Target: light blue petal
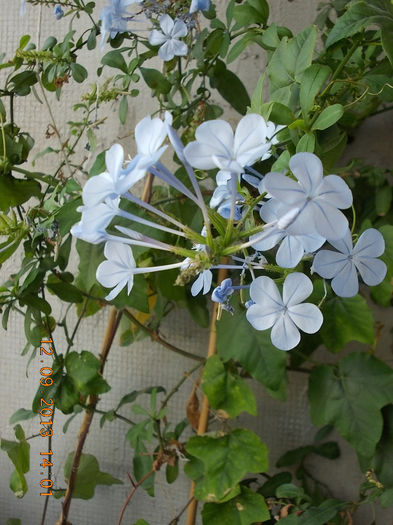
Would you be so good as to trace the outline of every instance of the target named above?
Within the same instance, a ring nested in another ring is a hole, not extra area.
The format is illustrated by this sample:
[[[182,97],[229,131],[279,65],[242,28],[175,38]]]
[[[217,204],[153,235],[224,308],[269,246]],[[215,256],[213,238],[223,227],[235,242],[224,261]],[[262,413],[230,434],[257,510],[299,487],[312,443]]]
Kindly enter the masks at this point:
[[[163,43],[167,41],[167,36],[166,36],[160,31],[156,30],[152,30],[149,36],[149,43],[154,46],[158,45],[162,45]]]
[[[288,315],[281,315],[274,325],[271,332],[271,340],[274,346],[276,346],[278,349],[287,351],[297,346],[300,341],[300,335],[299,331],[296,326]]]
[[[332,289],[338,296],[343,297],[353,297],[358,293],[359,287],[358,279],[355,265],[352,261],[348,260],[342,269],[333,279],[331,283]]]
[[[266,276],[262,276],[257,278],[251,283],[250,290],[250,296],[253,301],[258,304],[266,308],[270,311],[275,311],[273,310],[281,311],[283,304],[281,296],[278,290],[277,286],[272,279]]]
[[[352,204],[353,199],[351,190],[350,189],[343,179],[336,175],[327,175],[323,180],[318,192],[319,196],[318,198],[325,201],[338,208],[343,209],[349,208]]]
[[[387,271],[387,267],[385,263],[377,258],[368,257],[354,258],[354,262],[363,280],[367,285],[371,286],[375,286],[381,283],[384,279],[386,275]]]
[[[204,270],[202,274],[203,278],[203,295],[207,294],[210,291],[211,287],[213,274],[212,273],[210,270]]]
[[[199,294],[199,293],[202,289],[204,284],[203,274],[201,273],[200,273],[197,278],[194,282],[191,288],[191,292],[192,296],[195,296]]]
[[[317,273],[324,278],[330,279],[334,277],[341,272],[346,265],[348,261],[348,257],[340,252],[337,252],[329,250],[321,250],[315,255],[313,263],[313,270]]]
[[[329,239],[329,243],[340,252],[348,256],[352,253],[353,245],[352,240],[352,236],[350,231],[348,227],[345,234],[341,239],[339,239],[334,241]]]
[[[305,299],[311,294],[313,290],[313,286],[311,280],[307,276],[300,272],[295,272],[288,275],[284,281],[283,290],[283,303],[288,307],[292,306],[301,302]]]
[[[317,199],[308,202],[306,215],[318,234],[327,239],[332,240],[341,239],[345,234],[348,228],[348,221],[342,212],[328,203]],[[298,234],[307,233],[313,233],[308,231],[299,231]]]
[[[318,307],[310,303],[304,303],[291,306],[288,310],[288,314],[292,320],[300,330],[310,334],[315,333],[319,330],[322,324],[323,320],[323,316]]]
[[[383,236],[377,229],[371,228],[364,231],[360,236],[353,250],[353,254],[357,259],[361,257],[378,257],[384,253],[385,249],[385,242]]]
[[[280,173],[268,173],[264,179],[264,187],[266,191],[279,201],[286,204],[298,207],[306,201],[306,196],[304,190],[298,183],[286,176]]]
[[[282,241],[276,255],[276,261],[279,266],[286,268],[294,268],[300,261],[304,255],[304,251],[303,246],[301,242],[297,236],[287,235]]]
[[[311,153],[304,152],[295,154],[290,160],[289,165],[290,169],[298,180],[307,195],[312,195],[322,180],[323,176],[323,167],[319,158]]]
[[[274,309],[270,310],[257,304],[253,304],[247,309],[246,314],[247,319],[253,327],[257,330],[265,330],[271,328],[277,320],[281,313]]]

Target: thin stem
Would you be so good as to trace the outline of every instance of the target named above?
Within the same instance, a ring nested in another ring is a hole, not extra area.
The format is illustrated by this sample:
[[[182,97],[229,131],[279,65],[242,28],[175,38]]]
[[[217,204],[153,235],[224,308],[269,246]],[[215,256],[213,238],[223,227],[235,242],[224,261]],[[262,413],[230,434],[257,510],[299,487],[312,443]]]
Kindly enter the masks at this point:
[[[121,525],[122,520],[126,509],[131,499],[138,488],[138,487],[142,485],[144,481],[150,477],[151,475],[155,473],[155,469],[153,468],[138,481],[138,483],[135,483],[131,477],[130,475],[129,478],[133,486],[133,487],[128,496],[121,510],[118,520],[117,525]]]
[[[173,518],[169,524],[170,525],[177,525],[179,521],[180,518],[187,509],[192,502],[193,502],[195,498],[193,497],[192,496],[180,511],[175,518]]]
[[[43,511],[40,525],[45,525],[45,521],[49,502],[49,497],[46,497],[45,499]],[[49,453],[52,449],[52,436],[48,436],[48,447],[47,449]],[[52,472],[52,467],[50,464],[48,467],[48,479],[51,480]],[[55,407],[53,407],[52,422],[53,425],[55,414]]]
[[[176,392],[177,393],[180,388],[187,379],[197,370],[204,364],[204,361],[199,363],[190,370],[184,373],[184,375],[180,381],[176,384],[163,400],[161,404],[160,410],[161,410],[166,407],[169,401],[173,396]]]
[[[210,331],[207,359],[216,354],[216,323],[218,308],[218,303],[214,303],[213,311],[211,320]],[[202,408],[200,414],[197,434],[201,435],[206,432],[208,424],[209,408],[209,404],[207,396],[203,395]],[[190,493],[190,499],[192,499],[188,509],[186,525],[194,525],[195,523],[197,507],[197,501],[194,497],[194,482],[191,482]],[[222,282],[225,278],[227,274],[227,269],[219,269],[218,282]]]
[[[66,357],[69,352],[69,351],[73,345],[74,339],[78,330],[83,317],[86,311],[89,299],[85,297],[81,313],[80,314],[76,323],[73,331],[70,338],[68,338],[68,345],[65,354]]]
[[[60,133],[57,127],[52,110],[47,97],[39,74],[36,72],[36,77],[40,87],[44,101],[49,113],[52,124],[53,129],[57,137],[60,147],[61,152],[63,153],[65,165],[66,165],[69,171],[70,176],[74,175],[73,174],[66,152],[64,150],[64,145],[61,138]]]
[[[204,362],[204,357],[200,356],[190,353],[175,346],[161,338],[156,331],[149,328],[140,322],[129,310],[125,309],[124,311],[124,315],[129,318],[132,323],[144,331],[150,336],[153,341],[157,342],[166,348],[185,357],[198,361]]]
[[[97,404],[99,399],[97,395],[89,395],[88,402],[89,409],[85,414],[79,433],[78,440],[75,451],[69,479],[63,503],[62,504],[62,510],[58,525],[67,525],[67,520],[71,503],[72,496],[75,485],[80,460],[84,444],[88,434],[94,414],[94,409]],[[100,373],[102,374],[110,350],[123,312],[117,313],[115,308],[112,307],[99,358],[101,362]]]

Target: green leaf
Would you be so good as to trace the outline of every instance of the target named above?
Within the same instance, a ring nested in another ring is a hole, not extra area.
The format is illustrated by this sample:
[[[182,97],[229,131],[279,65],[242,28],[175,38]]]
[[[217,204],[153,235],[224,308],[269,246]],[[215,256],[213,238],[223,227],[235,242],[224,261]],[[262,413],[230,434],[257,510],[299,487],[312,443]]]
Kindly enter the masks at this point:
[[[381,438],[377,445],[373,457],[369,458],[359,458],[362,470],[366,470],[373,469],[375,472],[379,481],[383,484],[385,488],[393,488],[393,471],[391,467],[393,464],[393,405],[388,405],[382,409],[383,421],[383,430]]]
[[[124,58],[122,54],[122,49],[117,49],[108,52],[102,57],[101,62],[104,65],[120,70],[126,74],[128,73],[127,65]]]
[[[277,488],[276,492],[276,496],[279,498],[286,498],[290,499],[297,498],[301,498],[304,494],[304,489],[295,485],[296,484],[288,483],[284,483]]]
[[[81,83],[88,78],[88,71],[80,64],[75,63],[71,63],[71,67],[72,75],[74,79],[77,83]]]
[[[290,472],[281,472],[268,479],[258,491],[262,495],[265,497],[271,497],[275,496],[277,488],[281,485],[290,483],[292,479],[292,476]]]
[[[83,301],[83,296],[79,290],[73,285],[60,279],[56,275],[52,274],[47,278],[47,287],[49,290],[63,301],[73,303],[78,303]]]
[[[65,359],[65,365],[69,376],[75,383],[76,390],[86,395],[93,394],[99,394],[104,393],[110,390],[110,387],[100,374],[99,372],[101,365],[101,361],[90,352],[86,351],[82,351],[81,353],[74,352],[70,352]]]
[[[353,340],[368,344],[372,344],[374,340],[374,320],[370,309],[365,299],[358,295],[350,298],[333,297],[327,300],[321,309],[323,314],[324,320],[321,330],[322,340],[329,350],[335,352],[339,351],[349,342]]]
[[[139,519],[132,525],[149,525],[149,523],[143,519]]]
[[[170,484],[174,482],[178,478],[179,470],[179,466],[177,458],[176,460],[176,464],[172,465],[167,464],[166,471],[166,480],[168,484]]]
[[[246,115],[247,107],[251,105],[251,102],[245,86],[236,74],[226,68],[224,63],[220,61],[214,69],[213,73],[210,77],[211,86],[217,89],[221,96],[237,111],[241,114]]]
[[[313,153],[315,150],[316,139],[314,134],[312,133],[307,133],[303,135],[299,141],[296,146],[296,153],[303,152],[309,152]]]
[[[344,107],[340,104],[334,104],[324,109],[318,117],[312,127],[313,130],[324,130],[328,128],[337,122],[342,116],[344,112]]]
[[[13,424],[22,420],[27,420],[32,418],[36,416],[37,414],[31,410],[23,409],[25,408],[19,408],[10,418],[8,423]]]
[[[384,50],[389,60],[391,65],[393,66],[393,46],[392,31],[393,23],[391,23],[389,28],[385,26],[381,27],[381,42]]]
[[[98,175],[106,171],[106,164],[105,159],[106,151],[102,151],[104,152],[99,153],[96,158],[89,172],[90,177]]]
[[[256,402],[253,394],[249,386],[245,380],[238,376],[237,369],[228,365],[225,365],[217,355],[213,355],[207,361],[203,372],[202,383],[202,387],[204,392],[207,397],[212,408],[216,410],[224,411],[230,418],[234,418],[242,412],[245,411],[253,415],[257,414]]]
[[[14,427],[15,436],[19,440],[17,442],[1,439],[0,442],[0,448],[5,451],[13,464],[15,469],[11,476],[10,485],[11,490],[14,492],[16,497],[20,498],[24,496],[28,489],[27,483],[24,474],[28,472],[30,468],[30,446],[26,439],[22,428],[19,424]]]
[[[367,353],[351,353],[343,358],[339,363],[337,369],[328,365],[320,365],[312,371],[309,382],[309,397],[311,408],[311,417],[314,424],[318,425],[333,424],[337,430],[355,449],[361,455],[369,457],[373,454],[382,433],[382,416],[380,410],[383,406],[393,401],[393,371],[385,364]]]
[[[267,72],[270,83],[270,96],[271,100],[283,103],[291,109],[295,110],[298,104],[297,100],[298,96],[299,85],[302,81],[304,71],[311,65],[312,58],[316,40],[317,32],[315,26],[310,26],[293,38],[283,37],[273,54],[267,66]]]
[[[119,118],[122,124],[124,125],[126,121],[128,112],[128,100],[126,95],[124,95],[121,100],[119,107]]]
[[[0,211],[6,211],[11,207],[15,207],[27,201],[32,197],[39,197],[41,193],[41,186],[36,180],[24,180],[15,178],[9,174],[3,174],[0,178]]]
[[[347,504],[338,500],[330,499],[326,499],[322,504],[317,507],[311,507],[309,508],[299,516],[291,515],[279,521],[284,525],[318,525],[330,523],[330,520],[334,518],[339,512],[346,508]]]
[[[241,487],[241,493],[234,498],[222,504],[210,503],[205,504],[202,511],[202,520],[204,525],[249,525],[255,522],[262,522],[270,519],[270,514],[264,499],[262,496],[245,487]]]
[[[386,508],[392,505],[393,505],[393,488],[385,491],[383,493],[380,498],[380,503],[383,508]]]
[[[315,98],[322,88],[331,73],[331,69],[327,65],[313,64],[305,70],[300,87],[300,104],[304,119],[307,116],[313,106]]]
[[[393,6],[389,0],[367,0],[367,2],[362,0],[350,4],[347,11],[335,23],[327,38],[325,45],[329,47],[341,39],[346,38],[355,34],[361,30],[371,25],[375,24],[384,29],[390,32],[389,38],[391,38],[393,23]]]
[[[234,6],[233,17],[236,21],[239,27],[249,26],[253,24],[264,25],[266,24],[269,14],[269,7],[266,0],[248,0],[245,4],[238,6]]]
[[[238,484],[245,474],[265,472],[268,467],[267,448],[253,432],[243,429],[237,429],[226,435],[208,435],[191,437],[186,446],[186,450],[192,457],[189,463],[185,465],[185,473],[195,481],[195,497],[199,500],[217,502],[228,496],[233,491],[238,489]]]
[[[376,211],[378,215],[383,216],[387,214],[390,209],[392,201],[392,196],[393,190],[392,186],[388,185],[383,186],[378,188],[376,192],[375,199],[375,205]]]
[[[10,518],[9,520],[8,518],[6,525],[22,525],[21,520],[19,519],[14,518]]]
[[[303,446],[289,451],[284,454],[278,459],[276,463],[276,467],[291,466],[301,462],[305,457],[314,451],[314,446]]]
[[[146,68],[140,68],[142,76],[146,83],[150,88],[158,93],[164,94],[168,94],[171,89],[171,85],[167,78],[160,72],[154,69]]]
[[[73,498],[86,499],[91,499],[94,495],[95,489],[97,485],[104,485],[108,486],[116,484],[123,484],[123,482],[109,474],[100,471],[97,459],[92,454],[83,454],[81,455],[73,493]],[[66,482],[69,479],[71,471],[74,456],[73,452],[68,455],[64,468],[64,475]]]
[[[225,361],[232,359],[237,361],[256,379],[263,384],[271,395],[280,399],[285,398],[285,390],[287,381],[286,374],[286,353],[279,350],[273,346],[270,339],[270,335],[268,331],[259,331],[255,330],[251,327],[242,311],[237,311],[233,316],[224,312],[222,318],[217,324],[217,346],[220,357]]]
[[[393,225],[385,225],[378,229],[384,237],[385,245],[385,251],[381,258],[387,265],[388,271],[388,277],[393,277]]]

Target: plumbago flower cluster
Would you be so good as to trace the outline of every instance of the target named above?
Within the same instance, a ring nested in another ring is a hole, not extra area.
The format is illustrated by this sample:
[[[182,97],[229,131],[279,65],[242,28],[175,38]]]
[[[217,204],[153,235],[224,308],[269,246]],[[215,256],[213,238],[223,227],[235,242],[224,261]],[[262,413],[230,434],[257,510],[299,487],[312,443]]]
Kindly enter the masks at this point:
[[[92,243],[105,242],[105,261],[98,266],[97,279],[104,287],[112,289],[105,299],[113,300],[125,286],[128,294],[132,293],[134,275],[180,268],[177,284],[192,280],[191,295],[211,293],[213,278],[212,270],[220,268],[238,272],[238,277],[227,278],[212,291],[212,299],[226,310],[233,311],[230,300],[234,290],[249,289],[246,317],[255,330],[271,330],[271,341],[279,350],[291,350],[299,344],[301,331],[312,334],[321,328],[323,317],[317,305],[304,302],[314,290],[309,276],[295,269],[304,261],[312,263],[310,271],[332,280],[332,287],[337,296],[354,297],[359,291],[358,272],[366,285],[374,286],[382,282],[386,274],[386,264],[377,258],[384,253],[384,239],[378,230],[370,228],[362,233],[353,247],[347,218],[342,211],[352,206],[352,192],[343,179],[336,175],[324,175],[321,160],[312,153],[296,153],[289,161],[290,173],[260,174],[251,167],[258,161],[270,158],[272,145],[277,144],[280,128],[256,114],[249,114],[241,119],[234,134],[228,122],[221,120],[206,121],[196,129],[195,140],[185,147],[171,125],[171,116],[167,113],[165,119],[146,117],[134,128],[138,154],[124,165],[124,151],[117,143],[106,152],[107,171],[90,179],[83,188],[82,220],[72,228],[72,235]],[[141,200],[131,191],[133,187],[148,171],[198,205],[205,225],[200,235],[176,218]],[[141,246],[170,252],[187,258],[172,264],[137,268],[131,246]],[[207,209],[193,167],[203,171],[217,168],[216,185],[210,203],[226,221],[222,234],[215,230],[217,218]],[[168,137],[189,178],[190,189],[161,163],[160,158],[167,147],[164,143]],[[140,224],[174,235],[174,244],[165,243],[137,231]],[[130,213],[120,206],[128,200],[148,211],[157,220],[151,221]],[[259,192],[259,196],[247,201],[242,190],[242,184],[248,184]],[[194,244],[193,250],[179,246],[177,239],[185,239]],[[278,267],[272,268],[267,259],[278,245],[275,256]],[[282,295],[274,279],[266,275],[270,271],[282,276],[275,280],[282,284]],[[130,228],[116,224],[116,217],[128,219]],[[261,220],[247,227],[257,214]],[[334,249],[320,249],[327,243]]]

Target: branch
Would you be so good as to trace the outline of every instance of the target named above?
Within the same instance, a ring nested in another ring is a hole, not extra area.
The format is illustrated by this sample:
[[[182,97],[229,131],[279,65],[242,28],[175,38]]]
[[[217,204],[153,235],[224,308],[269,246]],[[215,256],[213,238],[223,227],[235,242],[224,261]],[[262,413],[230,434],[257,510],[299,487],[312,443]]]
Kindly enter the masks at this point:
[[[131,499],[138,488],[138,487],[142,485],[145,480],[153,474],[155,473],[155,469],[154,466],[152,470],[151,470],[141,478],[138,482],[139,483],[135,483],[131,476],[128,473],[128,476],[133,486],[133,487],[128,496],[121,510],[118,520],[117,525],[121,525],[121,522],[123,518],[126,508],[128,505]]]
[[[85,414],[80,428],[78,440],[75,451],[70,476],[68,482],[67,488],[62,506],[61,516],[56,525],[67,525],[67,519],[71,503],[71,499],[75,484],[81,456],[84,444],[94,415],[94,411],[99,399],[97,395],[90,395],[88,401],[89,410]],[[120,321],[123,311],[117,313],[116,309],[112,307],[107,327],[99,358],[101,362],[100,373],[103,373],[104,367]]]
[[[147,333],[153,341],[157,342],[168,349],[183,356],[197,361],[203,362],[206,360],[201,356],[190,353],[175,346],[161,338],[156,331],[149,328],[139,321],[129,310],[125,309],[124,314],[129,318],[131,322],[139,328]]]
[[[180,518],[187,509],[192,502],[194,501],[194,497],[191,497],[186,504],[177,515],[177,516],[174,517],[169,524],[170,525],[177,525],[179,521]]]

